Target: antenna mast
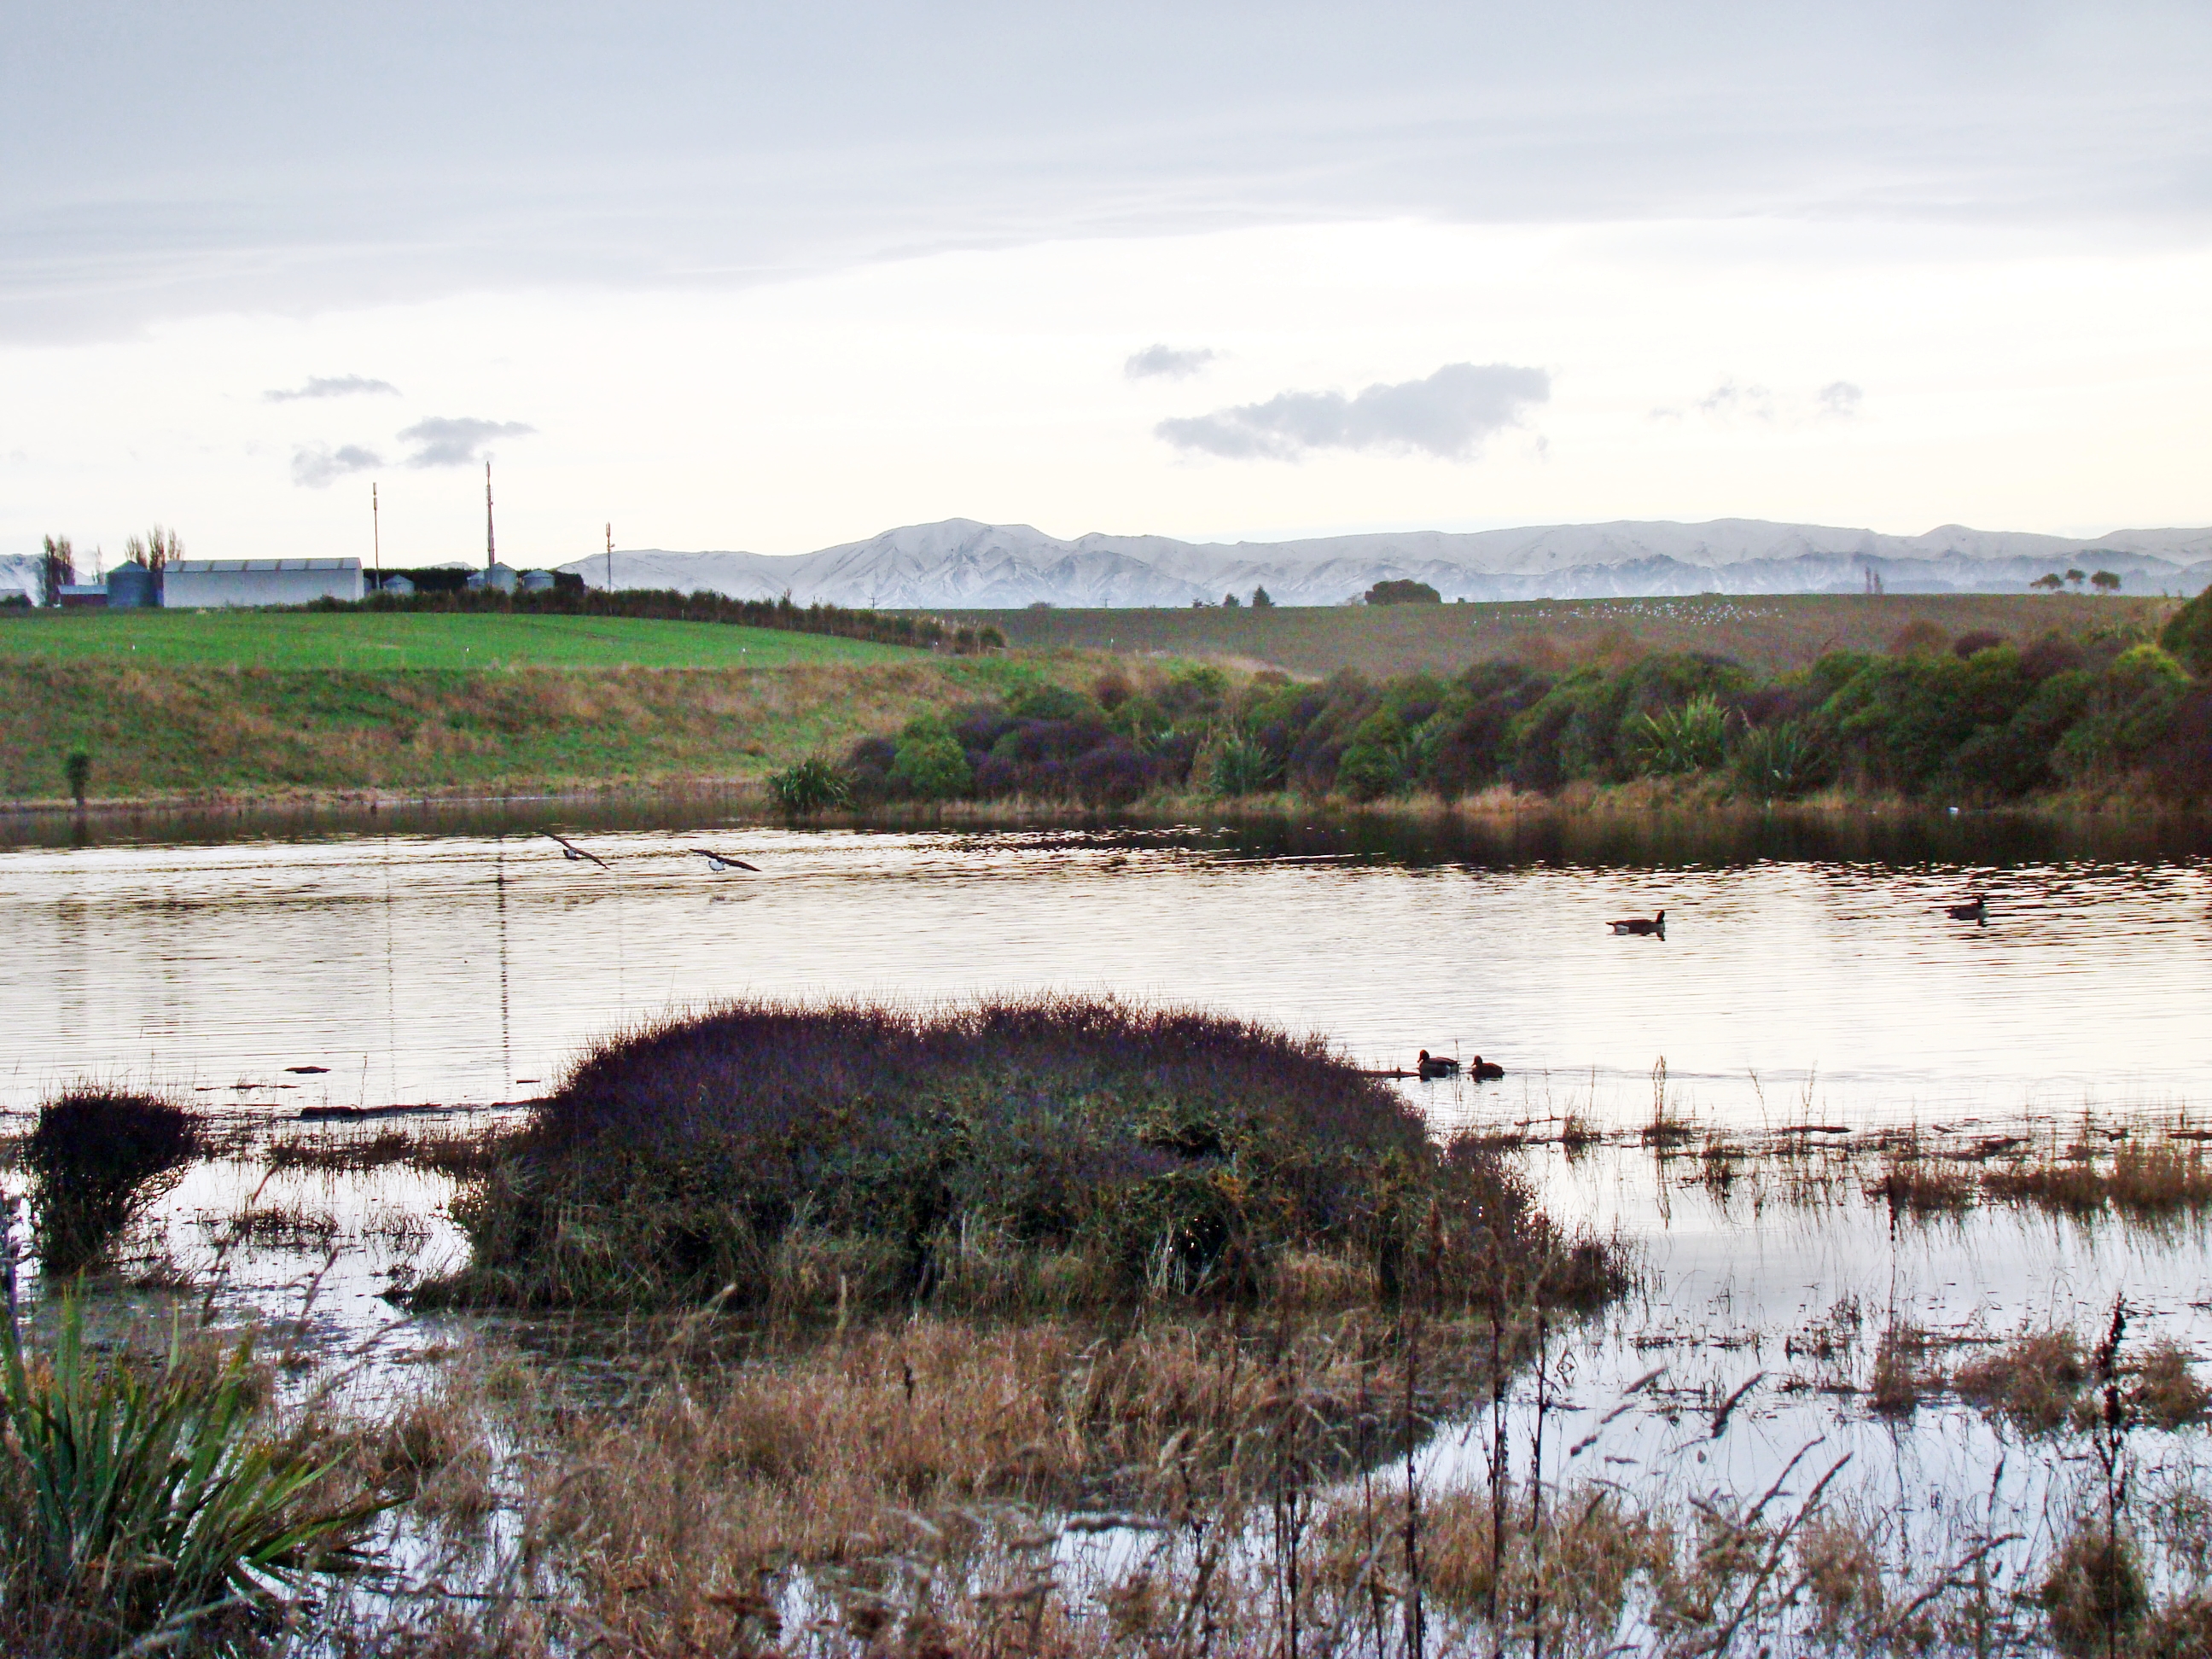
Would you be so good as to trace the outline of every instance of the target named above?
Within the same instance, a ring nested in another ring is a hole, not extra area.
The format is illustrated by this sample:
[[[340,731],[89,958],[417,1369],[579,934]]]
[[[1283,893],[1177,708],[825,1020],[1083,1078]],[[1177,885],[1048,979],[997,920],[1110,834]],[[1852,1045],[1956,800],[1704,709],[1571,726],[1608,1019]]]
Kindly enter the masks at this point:
[[[611,593],[613,590],[612,564],[611,526],[610,521],[606,526],[606,587]]]
[[[491,462],[488,459],[486,463],[487,550],[487,570],[495,563],[495,552],[493,521],[493,500],[491,481]]]
[[[373,482],[372,493],[373,544],[374,556],[374,567],[378,575],[380,588],[380,512],[378,496],[378,485]]]

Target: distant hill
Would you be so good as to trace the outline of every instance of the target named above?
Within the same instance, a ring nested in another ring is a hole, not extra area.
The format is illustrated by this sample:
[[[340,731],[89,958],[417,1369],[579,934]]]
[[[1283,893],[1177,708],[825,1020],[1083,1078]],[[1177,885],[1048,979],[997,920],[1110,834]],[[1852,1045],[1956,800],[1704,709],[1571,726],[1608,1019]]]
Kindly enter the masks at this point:
[[[2020,592],[2039,575],[2072,565],[2116,571],[2130,593],[2193,593],[2212,584],[2212,528],[2125,530],[2088,540],[1946,526],[1913,538],[1835,527],[1728,519],[1695,526],[1662,521],[1533,527],[1473,532],[1389,532],[1277,543],[1196,544],[1156,537],[1091,534],[1065,541],[1030,527],[956,520],[890,530],[869,539],[799,555],[617,550],[611,560],[616,586],[674,588],[872,608],[1014,609],[1042,602],[1070,608],[1183,606],[1263,586],[1281,605],[1340,605],[1356,599],[1378,580],[1414,579],[1435,586],[1447,600],[1863,591],[1871,570],[1890,592]],[[609,562],[603,554],[561,567],[604,586]]]

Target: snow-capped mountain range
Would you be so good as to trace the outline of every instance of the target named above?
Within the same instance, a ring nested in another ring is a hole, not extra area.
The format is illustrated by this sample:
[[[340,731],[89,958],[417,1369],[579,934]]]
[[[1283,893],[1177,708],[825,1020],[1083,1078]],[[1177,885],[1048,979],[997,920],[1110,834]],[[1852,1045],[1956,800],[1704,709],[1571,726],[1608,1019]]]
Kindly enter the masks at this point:
[[[1278,543],[1196,544],[1158,537],[1091,534],[1066,541],[1029,527],[954,520],[891,530],[869,539],[799,555],[617,550],[611,557],[615,586],[678,589],[872,608],[1012,609],[1041,602],[1067,607],[1182,606],[1263,586],[1282,605],[1334,605],[1354,600],[1378,580],[1412,578],[1432,585],[1448,600],[1863,591],[1871,569],[1889,592],[2021,592],[2038,576],[2072,567],[2119,574],[2124,592],[2192,594],[2212,584],[2212,528],[2121,530],[2091,540],[1947,526],[1912,538],[1851,529],[1733,519],[1692,525],[1661,521],[1529,527],[1463,533],[1426,531],[1353,535]],[[0,557],[0,592],[38,592],[37,556]],[[602,554],[561,566],[597,587],[608,585],[610,561]]]
[[[1030,527],[957,520],[890,530],[869,539],[796,556],[617,550],[611,564],[614,586],[667,588],[872,608],[1012,609],[1042,602],[1066,607],[1182,606],[1263,586],[1282,605],[1337,605],[1355,599],[1378,580],[1410,578],[1431,584],[1446,600],[1863,591],[1871,569],[1889,592],[2022,592],[2034,578],[2075,565],[2119,574],[2126,593],[2193,593],[2212,584],[2212,528],[2127,530],[2089,540],[1945,526],[1919,536],[1744,520],[1545,526],[1462,533],[1425,531],[1354,535],[1278,543],[1196,544],[1158,537],[1091,534],[1066,541]],[[603,554],[562,566],[594,586],[608,585],[611,562]]]

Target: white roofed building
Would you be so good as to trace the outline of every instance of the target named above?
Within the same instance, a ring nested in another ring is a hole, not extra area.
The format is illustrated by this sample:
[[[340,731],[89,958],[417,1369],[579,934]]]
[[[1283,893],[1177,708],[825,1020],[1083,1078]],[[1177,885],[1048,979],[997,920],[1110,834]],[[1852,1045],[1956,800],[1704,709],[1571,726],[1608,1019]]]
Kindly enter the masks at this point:
[[[265,560],[184,560],[169,562],[163,572],[161,604],[166,608],[190,609],[304,605],[322,598],[358,602],[364,592],[362,567],[359,558],[301,558]]]

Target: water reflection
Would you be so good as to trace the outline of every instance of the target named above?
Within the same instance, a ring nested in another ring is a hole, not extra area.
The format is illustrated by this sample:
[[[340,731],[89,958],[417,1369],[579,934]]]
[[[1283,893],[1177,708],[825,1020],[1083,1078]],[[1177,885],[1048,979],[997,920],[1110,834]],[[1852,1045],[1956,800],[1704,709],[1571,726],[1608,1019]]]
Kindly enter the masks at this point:
[[[2212,860],[2173,828],[2131,843],[2111,829],[1943,818],[1673,822],[1547,818],[1473,823],[1307,820],[979,830],[805,831],[733,823],[711,802],[644,826],[562,803],[562,823],[610,866],[567,860],[526,804],[474,811],[487,822],[169,842],[112,839],[0,852],[0,994],[10,1038],[0,1105],[18,1111],[66,1078],[125,1078],[286,1113],[303,1104],[492,1103],[532,1094],[591,1037],[685,1005],[743,994],[935,998],[1070,986],[1205,1004],[1322,1032],[1369,1064],[1408,1064],[1417,1048],[1504,1060],[1504,1083],[1408,1085],[1440,1120],[1586,1116],[1618,1124],[1666,1109],[1750,1121],[2072,1110],[2085,1102],[2172,1103],[2201,1091],[2212,1055]],[[708,873],[684,848],[707,827],[763,872]],[[1665,940],[1613,937],[1607,920],[1668,908]],[[1954,922],[1943,909],[1969,890],[1990,896],[1987,925]]]

